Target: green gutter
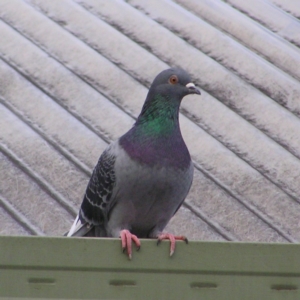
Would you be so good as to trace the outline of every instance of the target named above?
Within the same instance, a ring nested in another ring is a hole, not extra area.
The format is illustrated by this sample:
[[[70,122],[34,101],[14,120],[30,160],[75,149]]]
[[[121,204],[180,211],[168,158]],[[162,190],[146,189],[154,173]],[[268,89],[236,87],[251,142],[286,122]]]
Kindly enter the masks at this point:
[[[178,242],[174,256],[169,258],[169,242],[164,242],[157,247],[155,240],[142,240],[142,247],[139,252],[133,251],[133,257],[130,262],[126,255],[122,253],[120,241],[116,239],[100,239],[53,237],[15,237],[1,236],[0,241],[0,299],[158,299],[245,300],[255,300],[300,299],[300,245],[294,244],[235,243],[231,242],[191,242],[187,245],[182,242]]]

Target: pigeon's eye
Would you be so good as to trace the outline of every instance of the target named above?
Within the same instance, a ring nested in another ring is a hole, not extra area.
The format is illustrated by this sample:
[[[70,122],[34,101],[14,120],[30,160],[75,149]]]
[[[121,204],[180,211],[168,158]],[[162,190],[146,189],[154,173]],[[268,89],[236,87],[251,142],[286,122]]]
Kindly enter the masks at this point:
[[[177,82],[179,81],[177,76],[176,75],[172,75],[169,79],[169,83],[174,85],[175,84],[179,83]]]

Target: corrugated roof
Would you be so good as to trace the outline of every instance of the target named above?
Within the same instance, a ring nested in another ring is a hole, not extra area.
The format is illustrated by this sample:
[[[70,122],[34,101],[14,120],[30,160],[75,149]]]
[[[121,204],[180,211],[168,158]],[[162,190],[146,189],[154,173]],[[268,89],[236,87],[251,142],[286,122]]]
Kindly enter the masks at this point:
[[[184,204],[167,228],[173,232],[185,234],[191,239],[282,242],[295,242],[300,240],[300,82],[300,8],[294,1],[276,0],[257,0],[249,2],[240,0],[219,1],[215,0],[196,1],[188,0],[164,1],[134,0],[125,1],[83,0],[26,0],[0,1],[0,194],[1,234],[15,234],[60,235],[68,230],[79,208],[89,176],[100,155],[109,142],[116,139],[130,128],[139,113],[149,86],[155,76],[168,66],[180,66],[188,71],[202,91],[202,98],[189,96],[182,103],[180,119],[183,134],[195,164],[195,176],[193,186]]]

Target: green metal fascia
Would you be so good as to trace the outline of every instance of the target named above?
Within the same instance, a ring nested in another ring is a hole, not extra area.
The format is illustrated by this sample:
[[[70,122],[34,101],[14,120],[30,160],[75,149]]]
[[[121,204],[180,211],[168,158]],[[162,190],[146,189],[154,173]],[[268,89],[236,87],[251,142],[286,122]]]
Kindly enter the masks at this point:
[[[182,242],[177,242],[174,256],[169,258],[169,242],[164,242],[157,247],[155,240],[141,240],[142,244],[140,251],[133,251],[133,257],[130,262],[126,255],[122,253],[120,240],[114,239],[78,238],[54,237],[21,237],[1,236],[0,241],[0,299],[171,299],[236,300],[300,299],[300,244],[235,243],[231,242],[191,242],[187,245]]]

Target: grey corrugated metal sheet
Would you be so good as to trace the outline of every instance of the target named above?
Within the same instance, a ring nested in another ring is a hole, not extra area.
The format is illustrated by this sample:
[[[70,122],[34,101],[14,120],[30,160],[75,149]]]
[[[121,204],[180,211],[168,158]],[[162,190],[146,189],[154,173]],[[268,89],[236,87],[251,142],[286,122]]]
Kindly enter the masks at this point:
[[[1,234],[18,234],[59,235],[68,230],[79,207],[89,176],[99,156],[109,142],[116,139],[131,127],[142,106],[149,86],[156,74],[169,66],[180,66],[188,71],[202,91],[202,98],[190,96],[183,101],[180,118],[182,130],[195,164],[195,177],[192,189],[184,205],[168,226],[171,231],[185,234],[191,239],[284,242],[295,242],[300,240],[300,68],[300,35],[299,6],[292,1],[275,0],[271,1],[214,0],[198,1],[188,0],[164,1],[132,0],[128,1],[62,0],[2,0],[0,5],[0,194]]]

